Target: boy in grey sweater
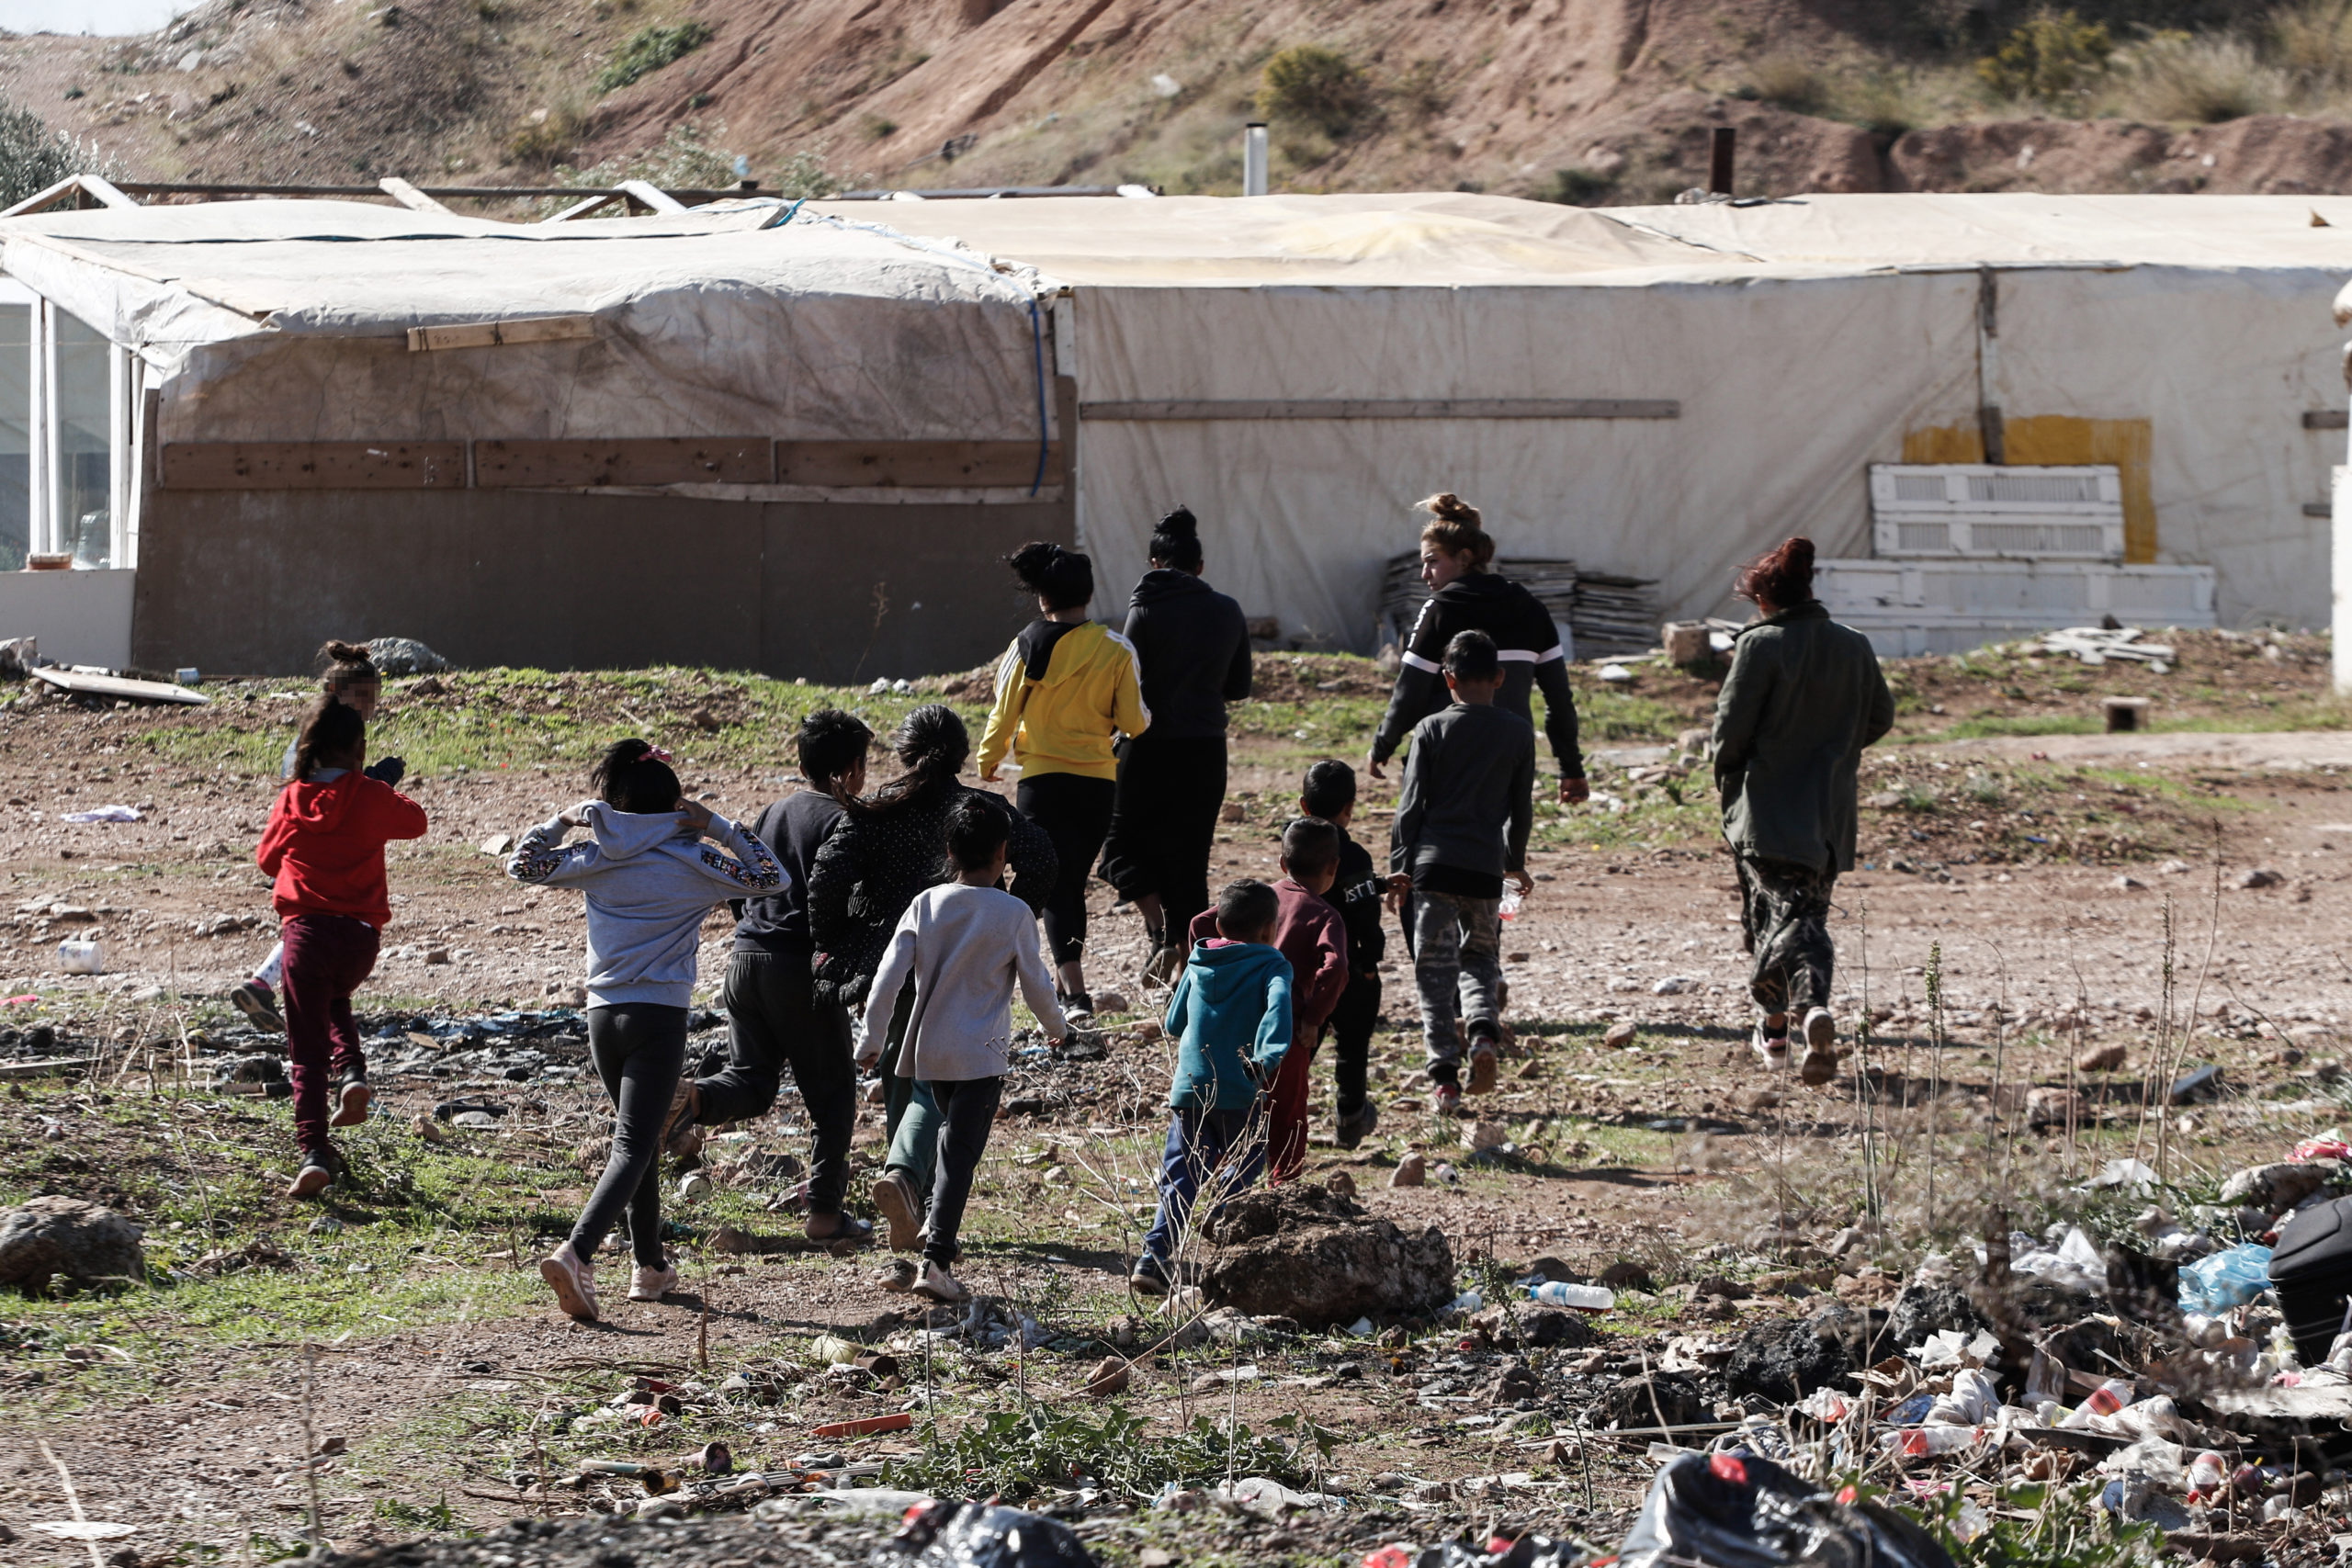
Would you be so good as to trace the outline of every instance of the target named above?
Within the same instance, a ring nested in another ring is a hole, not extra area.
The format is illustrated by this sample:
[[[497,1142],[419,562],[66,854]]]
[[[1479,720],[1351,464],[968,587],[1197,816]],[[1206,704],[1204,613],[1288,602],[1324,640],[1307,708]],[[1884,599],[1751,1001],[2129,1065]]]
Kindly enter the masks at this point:
[[[935,1302],[963,1303],[969,1293],[952,1275],[960,1224],[1009,1066],[1012,992],[1016,982],[1050,1041],[1057,1043],[1068,1032],[1029,906],[995,886],[1007,869],[1009,829],[1004,815],[974,797],[958,803],[946,818],[946,846],[957,880],[919,893],[896,927],[870,989],[861,1065],[878,1060],[901,987],[911,975],[914,992],[899,1069],[938,1110],[936,1155],[922,1269],[912,1289]],[[875,1184],[874,1201],[889,1223],[894,1248],[914,1229],[915,1195],[895,1168]],[[900,1122],[900,1136],[912,1134],[927,1119],[910,1115]],[[893,1155],[892,1167],[912,1164]]]
[[[1500,1031],[1499,904],[1506,873],[1515,880],[1522,896],[1532,886],[1525,869],[1535,757],[1533,730],[1528,721],[1495,705],[1502,678],[1497,645],[1485,632],[1458,633],[1445,648],[1444,673],[1453,702],[1415,727],[1392,829],[1391,898],[1399,910],[1407,910],[1429,1071],[1440,1113],[1459,1114],[1463,1048],[1453,1023],[1457,998],[1468,1036],[1469,1093],[1487,1093],[1494,1086]]]

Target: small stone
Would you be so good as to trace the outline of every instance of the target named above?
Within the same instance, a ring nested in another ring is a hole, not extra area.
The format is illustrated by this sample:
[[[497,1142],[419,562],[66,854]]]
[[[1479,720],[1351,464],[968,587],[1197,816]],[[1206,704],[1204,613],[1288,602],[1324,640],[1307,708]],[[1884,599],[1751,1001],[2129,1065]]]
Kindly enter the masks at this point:
[[[1358,1195],[1357,1183],[1349,1173],[1343,1170],[1332,1172],[1326,1181],[1327,1188],[1334,1196],[1352,1200]]]
[[[1106,990],[1096,995],[1093,999],[1097,1014],[1125,1013],[1130,1010],[1131,1001],[1124,993]]]
[[[1480,1121],[1464,1124],[1462,1134],[1462,1143],[1476,1153],[1498,1148],[1510,1140],[1508,1124],[1499,1122]]]
[[[2172,859],[2160,863],[2156,869],[2161,874],[2175,875],[2186,874],[2192,869],[2188,863],[2177,859]]]
[[[451,956],[448,949],[436,947],[426,950],[423,961],[428,965],[446,965],[451,963]]]
[[[2077,1057],[2075,1065],[2078,1071],[2088,1073],[2100,1073],[2119,1070],[2125,1066],[2128,1059],[2128,1049],[2122,1043],[2113,1043],[2090,1049]]]
[[[1602,1036],[1602,1043],[1607,1048],[1614,1050],[1625,1049],[1634,1043],[1638,1032],[1636,1025],[1628,1020],[1612,1024]]]
[[[2042,1086],[2030,1089],[2026,1096],[2024,1110],[2028,1125],[2036,1128],[2061,1125],[2078,1120],[2084,1111],[2081,1101],[2074,1091],[2061,1088]]]
[[[2235,886],[2247,890],[2266,888],[2280,885],[2285,880],[2279,872],[2268,867],[2256,867],[2245,870],[2237,877]]]
[[[1409,1153],[1401,1159],[1390,1179],[1389,1185],[1392,1189],[1419,1188],[1424,1185],[1427,1176],[1425,1156],[1418,1153]]]
[[[310,1235],[331,1235],[339,1233],[343,1227],[342,1223],[332,1215],[321,1215],[312,1221],[308,1228]]]
[[[1084,1385],[1086,1393],[1091,1397],[1099,1399],[1110,1397],[1126,1390],[1130,1382],[1129,1364],[1123,1357],[1113,1356],[1102,1359],[1091,1371]]]
[[[696,708],[690,716],[690,722],[698,729],[707,733],[716,733],[722,728],[720,720],[708,708]]]
[[[63,1195],[34,1196],[21,1206],[0,1213],[0,1282],[37,1294],[45,1292],[53,1277],[61,1275],[84,1285],[107,1281],[144,1283],[147,1271],[140,1241],[144,1228],[103,1205]]]
[[[479,847],[481,852],[489,856],[503,858],[512,853],[515,841],[512,834],[496,833],[484,840]]]
[[[1645,1265],[1630,1259],[1620,1259],[1608,1266],[1599,1276],[1599,1282],[1615,1289],[1636,1289],[1646,1292],[1654,1290],[1654,1280]]]
[[[2119,874],[2110,882],[2110,886],[2119,891],[2144,890],[2147,885],[2128,874]]]

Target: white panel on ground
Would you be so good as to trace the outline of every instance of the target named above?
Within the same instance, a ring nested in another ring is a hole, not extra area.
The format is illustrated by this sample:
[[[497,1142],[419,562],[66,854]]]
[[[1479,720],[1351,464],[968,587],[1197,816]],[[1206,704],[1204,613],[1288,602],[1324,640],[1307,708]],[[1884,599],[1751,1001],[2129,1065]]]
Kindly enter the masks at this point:
[[[0,572],[0,639],[34,636],[40,656],[57,663],[93,665],[119,671],[130,663],[135,571],[130,569]]]

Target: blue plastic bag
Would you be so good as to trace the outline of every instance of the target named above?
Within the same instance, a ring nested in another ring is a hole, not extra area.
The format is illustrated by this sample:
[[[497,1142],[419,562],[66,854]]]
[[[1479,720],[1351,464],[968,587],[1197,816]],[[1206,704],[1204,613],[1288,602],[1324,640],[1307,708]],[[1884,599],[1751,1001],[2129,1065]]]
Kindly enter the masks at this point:
[[[2211,1316],[2253,1300],[2269,1287],[2267,1272],[2273,1249],[2256,1244],[2246,1244],[2210,1255],[2179,1269],[2179,1303],[2184,1311]]]

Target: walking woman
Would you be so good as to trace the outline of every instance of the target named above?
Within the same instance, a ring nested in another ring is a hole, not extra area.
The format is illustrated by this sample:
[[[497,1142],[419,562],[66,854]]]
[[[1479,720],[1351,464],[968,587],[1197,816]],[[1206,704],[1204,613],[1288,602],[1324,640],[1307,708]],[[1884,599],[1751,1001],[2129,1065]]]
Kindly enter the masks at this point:
[[[1110,826],[1115,786],[1114,735],[1143,735],[1151,720],[1141,696],[1137,658],[1128,638],[1088,618],[1094,584],[1090,558],[1047,541],[1026,544],[1006,560],[1024,590],[1035,596],[1041,617],[1019,633],[1000,664],[993,707],[981,740],[978,767],[983,780],[994,784],[1010,750],[1020,770],[1015,800],[1022,814],[1053,840],[1058,869],[1043,914],[1057,974],[1056,995],[1066,1018],[1081,1021],[1092,1014],[1081,964],[1087,932],[1086,886]]]
[[[1892,728],[1894,704],[1866,636],[1832,621],[1812,592],[1815,548],[1810,539],[1795,536],[1745,568],[1735,591],[1757,605],[1758,615],[1735,640],[1730,671],[1718,698],[1712,746],[1726,842],[1734,855],[1740,889],[1745,944],[1752,958],[1751,993],[1758,1011],[1753,1045],[1768,1067],[1787,1066],[1792,1020],[1800,1020],[1803,1082],[1821,1086],[1835,1077],[1837,1023],[1829,1009],[1834,955],[1826,923],[1837,875],[1855,863],[1859,757]]]
[[[1238,604],[1201,581],[1204,559],[1195,517],[1182,506],[1164,515],[1149,545],[1151,568],[1134,589],[1125,633],[1141,665],[1143,706],[1151,717],[1148,733],[1133,736],[1120,746],[1116,787],[1102,875],[1143,915],[1152,952],[1146,976],[1172,984],[1189,955],[1184,934],[1193,919],[1209,905],[1208,865],[1227,783],[1227,704],[1249,697],[1252,683],[1247,626]]]
[[[1006,818],[1012,878],[1009,891],[1035,911],[1042,910],[1057,880],[1057,859],[1050,836],[994,794],[964,786],[956,778],[971,752],[968,732],[953,709],[933,703],[910,712],[892,739],[901,773],[868,796],[851,801],[842,821],[827,835],[810,865],[807,919],[816,954],[813,989],[817,1003],[868,1014],[868,992],[901,917],[919,894],[953,878],[946,837],[949,816],[964,800],[977,800]],[[889,1226],[888,1246],[896,1252],[916,1246],[921,1205],[933,1188],[938,1113],[899,1061],[915,992],[910,982],[897,998],[880,1055],[890,1155],[872,1195]]]
[[[1446,707],[1451,701],[1442,668],[1445,650],[1454,637],[1466,630],[1483,631],[1496,642],[1504,676],[1494,705],[1532,724],[1531,692],[1540,687],[1547,705],[1543,729],[1563,773],[1557,797],[1563,805],[1582,802],[1589,797],[1564,650],[1549,614],[1527,589],[1491,570],[1496,542],[1483,528],[1481,513],[1449,491],[1419,503],[1431,517],[1420,535],[1421,579],[1431,591],[1408,637],[1390,702],[1371,748],[1368,771],[1374,779],[1420,720]]]

